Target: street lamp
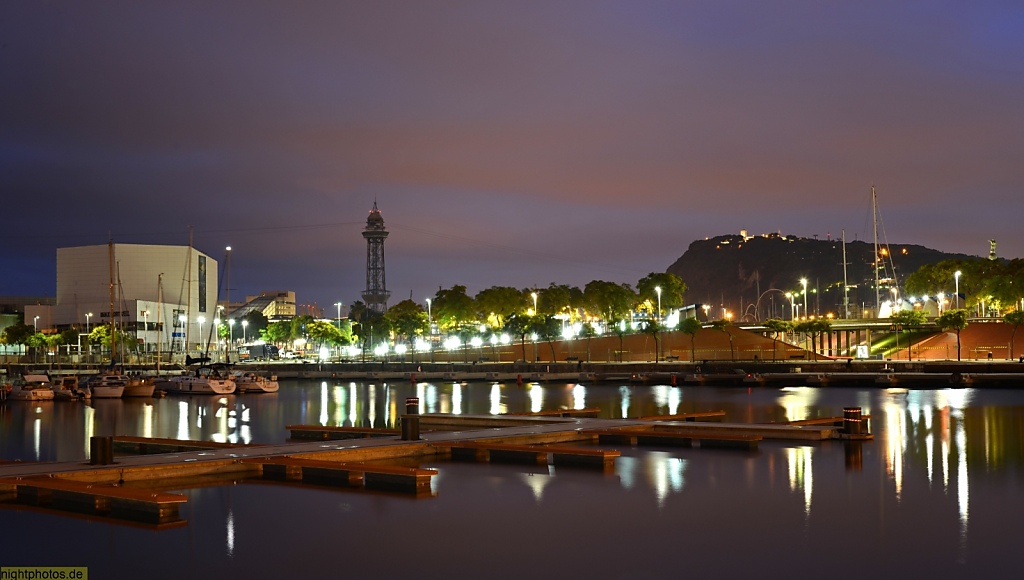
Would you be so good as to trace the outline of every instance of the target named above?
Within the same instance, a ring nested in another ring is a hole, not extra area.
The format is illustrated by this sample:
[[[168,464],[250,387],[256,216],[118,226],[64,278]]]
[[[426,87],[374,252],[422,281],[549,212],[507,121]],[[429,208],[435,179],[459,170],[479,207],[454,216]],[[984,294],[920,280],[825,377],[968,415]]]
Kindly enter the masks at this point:
[[[956,308],[959,309],[959,279],[961,275],[961,271],[957,270],[954,275],[956,288],[955,290],[956,300]]]
[[[655,286],[655,290],[657,294],[658,304],[658,319],[660,323],[661,317],[661,290],[660,286]]]
[[[341,310],[342,302],[339,302],[334,304],[337,308],[337,312],[338,316],[337,317],[339,330],[340,330]]]
[[[235,323],[235,319],[230,319],[228,320],[229,332],[229,340],[233,345],[233,327]]]
[[[533,314],[536,315],[537,313],[537,300],[538,296],[536,292],[532,292],[531,295],[533,302]]]
[[[802,278],[800,281],[803,287],[804,306],[804,316],[806,317],[808,316],[807,299],[807,286],[808,282],[806,278]]]
[[[795,303],[794,296],[792,292],[788,292],[784,295],[791,301],[791,320],[795,320]]]
[[[37,327],[37,321],[39,317],[38,315],[34,317],[33,322],[34,332],[38,332]]]
[[[248,325],[248,320],[243,320],[242,319],[241,324],[243,331],[243,345],[246,341],[246,328]]]
[[[90,319],[93,314],[91,312],[85,314],[87,326],[87,334],[91,333],[90,332]]]

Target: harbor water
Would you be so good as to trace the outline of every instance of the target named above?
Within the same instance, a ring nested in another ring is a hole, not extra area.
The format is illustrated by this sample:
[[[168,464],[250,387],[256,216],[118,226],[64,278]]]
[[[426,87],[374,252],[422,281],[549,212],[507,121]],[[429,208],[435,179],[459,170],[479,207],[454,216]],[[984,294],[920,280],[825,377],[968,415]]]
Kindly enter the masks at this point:
[[[724,410],[728,422],[777,422],[843,415],[843,407],[860,406],[876,438],[866,442],[762,441],[758,451],[609,446],[623,451],[612,473],[548,466],[459,463],[431,459],[418,464],[438,470],[429,497],[226,478],[179,483],[160,488],[188,496],[180,512],[186,524],[161,531],[107,519],[51,512],[9,503],[0,505],[0,566],[87,566],[91,578],[375,577],[604,578],[675,578],[686,575],[783,577],[821,575],[840,578],[996,576],[1016,569],[1024,529],[1024,391],[967,389],[920,390],[779,388],[721,388],[621,385],[452,383],[340,383],[285,379],[276,394],[33,403],[10,401],[0,406],[0,460],[86,461],[92,435],[126,435],[242,443],[283,443],[292,424],[394,428],[408,397],[419,397],[421,412],[481,415],[598,407],[606,419]]]

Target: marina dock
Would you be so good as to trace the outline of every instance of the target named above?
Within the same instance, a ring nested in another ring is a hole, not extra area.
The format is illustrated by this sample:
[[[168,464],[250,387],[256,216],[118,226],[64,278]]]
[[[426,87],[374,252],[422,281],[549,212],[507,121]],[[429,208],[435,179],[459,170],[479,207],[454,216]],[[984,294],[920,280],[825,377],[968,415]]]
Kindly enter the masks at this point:
[[[89,462],[8,462],[0,464],[0,500],[36,507],[159,525],[175,522],[186,497],[161,490],[188,488],[188,478],[224,477],[404,493],[429,497],[437,470],[393,464],[396,460],[413,461],[459,460],[525,463],[612,471],[621,451],[605,445],[643,445],[756,450],[761,440],[814,441],[844,438],[854,420],[861,438],[870,438],[859,414],[795,424],[751,424],[722,422],[724,411],[686,413],[664,418],[606,419],[593,417],[592,410],[582,409],[579,416],[563,416],[571,413],[524,415],[403,415],[403,430],[288,425],[289,433],[311,439],[280,444],[248,445],[134,437],[94,437],[94,453],[106,444],[119,452],[101,452]],[[418,425],[414,431],[405,428],[410,421]],[[406,405],[414,409],[413,398]]]

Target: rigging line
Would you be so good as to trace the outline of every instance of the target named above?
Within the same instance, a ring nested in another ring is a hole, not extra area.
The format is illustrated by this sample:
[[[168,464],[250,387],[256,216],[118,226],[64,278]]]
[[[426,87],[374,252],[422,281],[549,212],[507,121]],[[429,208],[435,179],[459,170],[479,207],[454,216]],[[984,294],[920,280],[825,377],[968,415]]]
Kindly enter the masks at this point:
[[[194,229],[196,233],[214,234],[225,233],[255,233],[271,231],[298,230],[339,227],[357,225],[363,225],[362,221],[342,222],[316,224],[289,225],[239,228],[223,228],[219,227],[208,229]],[[59,233],[61,234],[32,234],[24,235],[18,234],[0,235],[0,240],[9,239],[77,239],[94,237],[96,234],[89,233],[75,234]],[[153,236],[160,237],[177,235],[181,232],[174,231],[156,232],[150,232],[119,233],[119,237],[132,236]]]
[[[402,224],[393,224],[400,228],[419,233],[440,238],[470,243],[479,246],[485,246],[509,252],[547,260],[567,263],[576,265],[601,268],[609,271],[614,270],[633,273],[642,272],[640,269],[615,266],[588,261],[575,259],[550,253],[504,245],[467,237],[429,231]]]

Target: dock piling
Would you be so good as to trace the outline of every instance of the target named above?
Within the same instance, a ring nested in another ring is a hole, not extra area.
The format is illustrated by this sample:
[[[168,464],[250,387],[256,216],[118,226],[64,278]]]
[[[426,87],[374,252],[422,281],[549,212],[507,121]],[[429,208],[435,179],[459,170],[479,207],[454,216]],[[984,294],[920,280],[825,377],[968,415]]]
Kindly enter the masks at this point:
[[[843,430],[845,434],[858,435],[862,433],[862,409],[859,407],[844,407],[844,423]]]
[[[419,440],[419,429],[420,425],[419,412],[419,397],[406,398],[406,414],[402,417],[401,426],[402,435],[401,439],[407,441],[412,441]]]
[[[92,436],[90,439],[90,465],[110,465],[114,463],[113,458],[113,436]]]

